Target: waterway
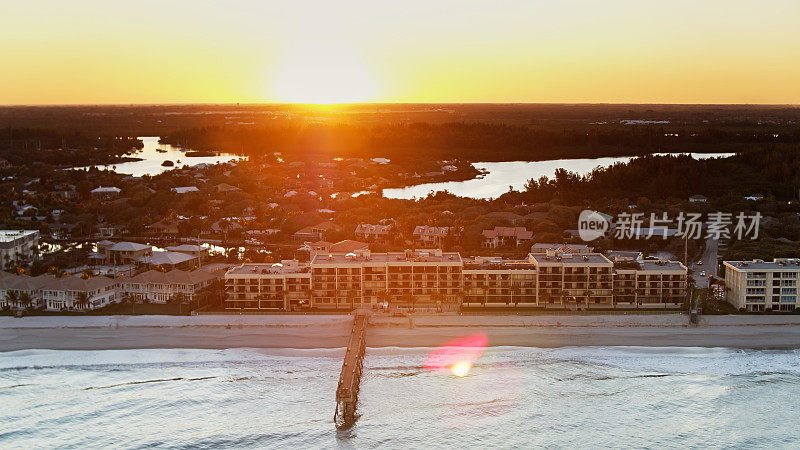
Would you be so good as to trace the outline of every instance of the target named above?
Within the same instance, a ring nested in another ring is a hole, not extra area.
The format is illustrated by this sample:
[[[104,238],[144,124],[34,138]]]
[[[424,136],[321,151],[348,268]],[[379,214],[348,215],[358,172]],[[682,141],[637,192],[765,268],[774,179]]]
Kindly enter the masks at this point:
[[[123,162],[115,164],[93,166],[103,170],[112,170],[118,173],[127,174],[134,176],[156,175],[168,170],[181,167],[185,165],[192,166],[200,164],[216,164],[229,162],[244,158],[237,155],[222,153],[213,156],[187,157],[186,152],[190,149],[183,149],[166,144],[159,144],[159,137],[138,137],[143,143],[143,148],[127,156],[142,159],[137,161]],[[164,161],[171,161],[174,166],[163,166]],[[84,166],[75,169],[87,169],[92,166]]]
[[[482,162],[472,164],[477,168],[488,172],[485,176],[469,180],[421,184],[403,188],[383,189],[383,196],[387,198],[409,199],[426,197],[431,192],[447,191],[458,196],[476,198],[496,198],[508,191],[510,186],[517,190],[522,190],[529,179],[539,179],[542,175],[552,179],[557,169],[561,168],[581,174],[587,174],[598,167],[607,167],[620,162],[627,162],[635,157],[607,157],[591,159],[569,159],[538,161]],[[732,153],[689,153],[694,159],[720,158],[732,156]]]

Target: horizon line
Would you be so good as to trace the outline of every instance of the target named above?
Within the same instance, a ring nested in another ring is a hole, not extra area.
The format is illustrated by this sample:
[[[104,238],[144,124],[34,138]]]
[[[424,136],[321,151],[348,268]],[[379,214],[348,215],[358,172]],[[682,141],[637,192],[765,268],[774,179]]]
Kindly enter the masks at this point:
[[[567,105],[608,106],[642,105],[655,106],[749,106],[800,107],[800,103],[662,103],[640,102],[487,102],[388,102],[351,102],[329,103],[279,102],[189,102],[129,103],[34,103],[0,104],[0,108],[27,107],[83,107],[124,106],[201,106],[205,105],[260,106],[309,106],[324,107],[370,105],[524,105]]]

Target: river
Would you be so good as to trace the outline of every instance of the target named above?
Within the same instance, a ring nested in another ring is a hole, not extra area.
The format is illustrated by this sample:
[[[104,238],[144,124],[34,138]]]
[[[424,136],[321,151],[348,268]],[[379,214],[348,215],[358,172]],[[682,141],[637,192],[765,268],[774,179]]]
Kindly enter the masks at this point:
[[[222,153],[215,156],[191,157],[186,156],[186,149],[182,149],[166,144],[159,144],[159,137],[138,137],[143,143],[143,148],[128,156],[142,159],[138,161],[132,161],[115,164],[79,167],[75,169],[87,169],[92,166],[102,170],[112,170],[118,173],[127,174],[139,177],[145,175],[156,175],[168,170],[181,167],[185,165],[193,166],[199,164],[218,164],[240,159],[242,156]],[[175,166],[163,166],[164,161],[171,161]]]
[[[607,167],[619,162],[627,162],[635,157],[608,157],[592,159],[569,159],[538,161],[482,162],[472,163],[477,169],[489,171],[484,177],[463,181],[458,181],[420,184],[403,188],[383,189],[383,196],[387,198],[409,199],[426,197],[430,192],[447,191],[458,196],[476,198],[496,198],[508,191],[510,186],[517,190],[522,190],[529,179],[538,179],[543,176],[552,178],[559,167],[580,174],[587,174],[597,167]],[[694,159],[702,159],[733,156],[733,153],[689,153]]]

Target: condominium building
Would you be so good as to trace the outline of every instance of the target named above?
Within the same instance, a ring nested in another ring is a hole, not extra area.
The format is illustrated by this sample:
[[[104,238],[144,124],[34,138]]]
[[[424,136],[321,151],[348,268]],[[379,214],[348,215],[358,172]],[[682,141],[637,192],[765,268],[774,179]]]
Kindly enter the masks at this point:
[[[347,306],[365,306],[384,301],[414,302],[432,304],[438,302],[457,301],[462,288],[462,260],[458,253],[443,252],[437,249],[430,250],[408,250],[404,252],[382,253],[371,253],[368,249],[346,254],[317,255],[311,263],[312,289],[312,305],[319,308],[339,308]]]
[[[35,230],[0,230],[0,269],[4,269],[16,262],[25,262],[38,257],[39,232]]]
[[[463,305],[467,307],[516,306],[538,306],[537,271],[531,259],[511,260],[492,257],[477,257],[464,260],[463,278],[464,282]]]
[[[317,254],[308,265],[286,260],[279,264],[245,264],[226,273],[227,306],[234,309],[296,309],[303,307],[322,309],[348,309],[370,306],[385,302],[402,306],[458,304],[468,308],[515,307],[560,308],[678,308],[684,302],[687,268],[678,262],[662,261],[625,261],[615,264],[599,253],[563,253],[552,250],[544,254],[529,254],[527,258],[519,260],[506,260],[493,257],[477,257],[464,260],[458,253],[450,253],[439,250],[408,250],[404,252],[375,253],[363,249],[348,253]]]
[[[537,272],[537,284],[539,291],[539,301],[542,306],[549,307],[579,305],[611,307],[613,292],[613,264],[604,255],[597,253],[586,253],[582,254],[562,253],[550,250],[544,254],[533,254],[529,256]]]
[[[798,306],[797,300],[798,278],[800,271],[800,258],[776,258],[771,263],[758,259],[750,261],[724,261],[725,271],[725,287],[727,301],[737,308],[749,311],[764,311],[768,309],[787,312],[795,310]]]
[[[634,307],[654,309],[663,308],[679,308],[686,300],[687,269],[682,263],[674,261],[645,261],[628,260],[624,261],[617,261],[614,266],[614,299],[616,307]]]
[[[269,264],[262,264],[248,263],[229,270],[225,275],[226,305],[228,309],[252,309],[295,310],[310,303],[310,294],[311,276],[308,263],[300,263],[296,260],[284,260],[279,263]]]

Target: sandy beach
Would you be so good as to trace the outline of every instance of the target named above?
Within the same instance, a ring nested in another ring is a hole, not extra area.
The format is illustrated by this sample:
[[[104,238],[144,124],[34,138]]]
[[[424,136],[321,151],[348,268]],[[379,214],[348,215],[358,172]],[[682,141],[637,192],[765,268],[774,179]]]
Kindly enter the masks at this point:
[[[431,347],[441,345],[452,339],[474,333],[487,333],[490,346],[521,346],[544,347],[579,346],[727,347],[753,349],[785,349],[800,348],[800,316],[705,316],[699,326],[689,326],[685,315],[675,314],[649,315],[494,315],[478,316],[415,315],[411,318],[405,317],[373,316],[368,332],[368,347]],[[159,348],[339,348],[346,345],[351,317],[330,315],[219,315],[186,317],[160,316],[28,317],[20,319],[0,317],[0,351],[31,349],[91,350],[102,349]]]

